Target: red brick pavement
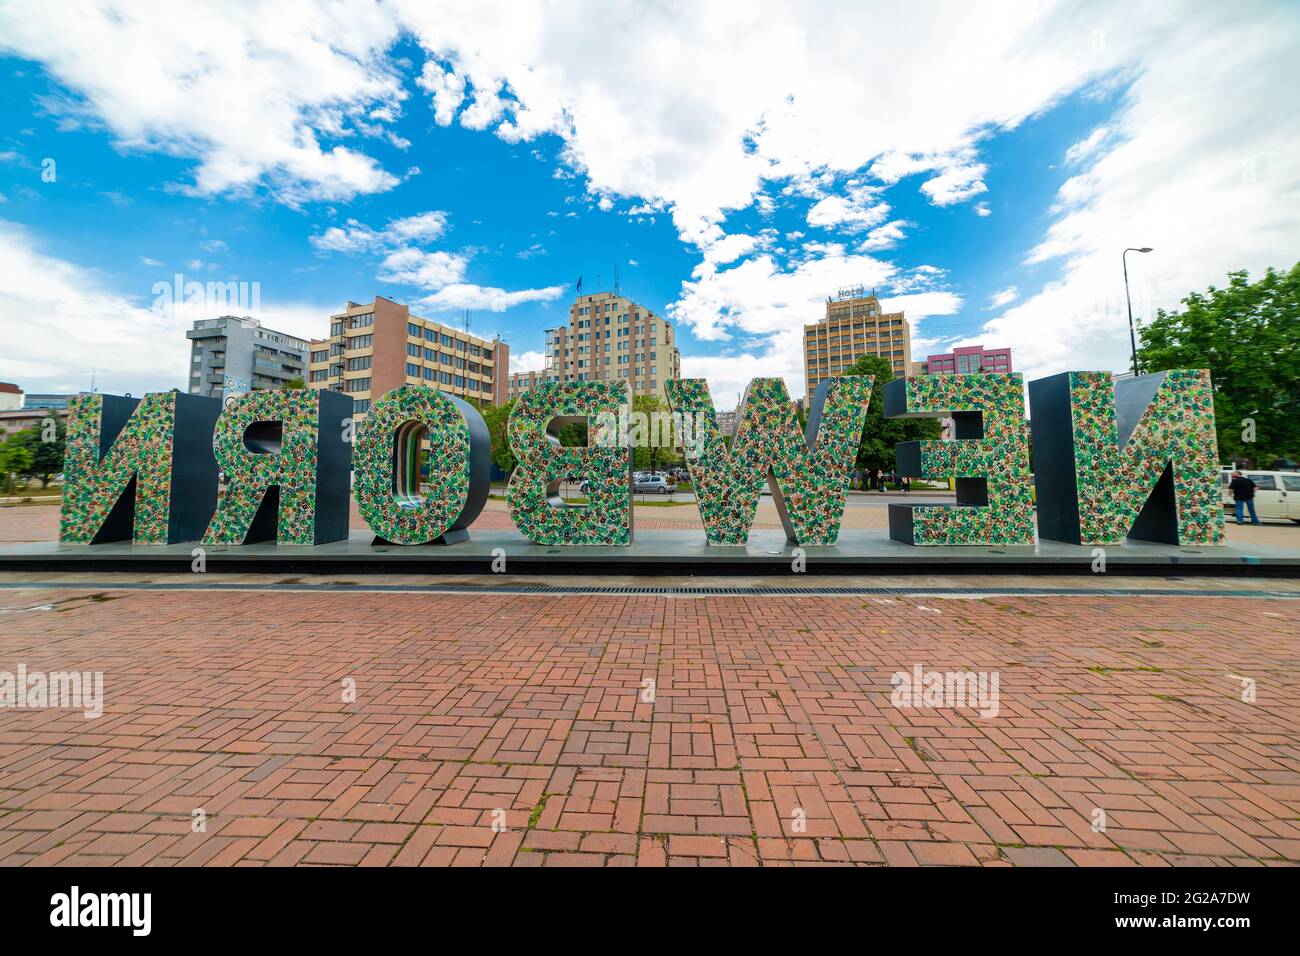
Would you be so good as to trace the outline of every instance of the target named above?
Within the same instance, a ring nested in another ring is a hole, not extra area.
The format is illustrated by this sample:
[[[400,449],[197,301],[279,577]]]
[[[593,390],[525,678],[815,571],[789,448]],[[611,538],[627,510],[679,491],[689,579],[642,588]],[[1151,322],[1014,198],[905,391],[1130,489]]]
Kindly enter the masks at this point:
[[[1261,599],[1065,597],[941,599],[465,596],[410,593],[4,591],[0,597],[0,671],[103,670],[107,704],[97,720],[69,710],[0,710],[0,864],[413,865],[1082,865],[1283,864],[1300,860],[1300,702],[1293,602]],[[896,710],[890,703],[890,674],[916,664],[935,670],[997,671],[1001,682],[1000,714],[986,719],[967,709]],[[1242,702],[1240,682],[1232,674],[1257,680],[1257,701]],[[1104,833],[1092,829],[1098,808],[1107,814]],[[356,700],[343,701],[346,682],[355,680]]]

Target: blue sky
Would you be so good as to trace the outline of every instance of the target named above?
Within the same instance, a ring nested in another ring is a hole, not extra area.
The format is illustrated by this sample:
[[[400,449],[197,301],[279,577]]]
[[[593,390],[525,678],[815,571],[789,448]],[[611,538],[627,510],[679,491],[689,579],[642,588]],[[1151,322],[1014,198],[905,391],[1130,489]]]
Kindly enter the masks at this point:
[[[1296,246],[1295,110],[1278,122],[1278,89],[1244,109],[1233,91],[1261,72],[1285,86],[1294,76],[1295,9],[1266,2],[1236,21],[1207,10],[1179,22],[1142,7],[1121,30],[1123,8],[1036,5],[953,11],[824,4],[823,12],[888,50],[927,53],[891,72],[836,67],[821,38],[789,39],[803,25],[777,5],[740,24],[712,6],[696,17],[630,4],[530,11],[437,18],[420,4],[281,10],[302,34],[283,38],[259,18],[196,5],[164,24],[136,13],[108,17],[88,8],[61,21],[36,3],[0,18],[0,322],[38,315],[36,332],[0,357],[0,377],[35,391],[84,388],[93,370],[102,389],[125,392],[170,387],[184,380],[186,311],[158,315],[153,286],[182,272],[186,279],[259,282],[262,321],[301,335],[323,334],[329,311],[379,293],[451,322],[469,307],[474,332],[508,340],[515,370],[537,365],[542,328],[562,322],[579,275],[585,291],[611,287],[617,265],[624,293],[677,322],[686,375],[706,376],[721,405],[753,374],[781,374],[803,394],[798,332],[837,286],[872,285],[913,320],[914,359],[964,342],[1008,347],[1030,376],[1074,367],[1123,368],[1128,344],[1117,256],[1124,245],[1157,245],[1157,253],[1133,264],[1139,316],[1241,267],[1290,266]],[[711,19],[728,20],[733,38],[719,45]],[[1219,109],[1238,111],[1227,145]],[[139,67],[125,75],[118,53]]]

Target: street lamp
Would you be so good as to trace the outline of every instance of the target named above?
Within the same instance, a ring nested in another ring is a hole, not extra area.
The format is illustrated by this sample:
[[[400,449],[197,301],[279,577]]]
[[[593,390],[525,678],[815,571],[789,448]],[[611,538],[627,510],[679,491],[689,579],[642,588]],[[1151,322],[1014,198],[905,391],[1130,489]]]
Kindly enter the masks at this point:
[[[1153,251],[1151,247],[1131,247],[1125,249],[1122,256],[1124,277],[1132,353],[1132,364],[1134,377],[1138,375],[1138,361],[1136,351],[1136,342],[1128,280],[1126,259],[1128,251],[1134,251],[1145,254]]]

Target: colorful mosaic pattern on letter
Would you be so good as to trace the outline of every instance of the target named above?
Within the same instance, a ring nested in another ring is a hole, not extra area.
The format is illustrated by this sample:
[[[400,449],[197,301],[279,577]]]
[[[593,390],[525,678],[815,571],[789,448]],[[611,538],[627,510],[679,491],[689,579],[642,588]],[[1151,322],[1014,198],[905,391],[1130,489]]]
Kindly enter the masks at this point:
[[[745,546],[753,523],[762,489],[772,473],[777,481],[772,495],[789,541],[802,545],[833,545],[837,540],[849,481],[871,397],[872,376],[844,376],[821,383],[814,396],[807,437],[800,429],[782,378],[754,378],[747,389],[738,414],[738,426],[731,450],[727,449],[716,423],[713,405],[704,379],[670,380],[666,384],[670,404],[676,414],[693,416],[699,439],[693,448],[686,449],[686,458],[709,545]]]
[[[311,389],[250,392],[228,403],[217,423],[213,440],[214,453],[227,483],[219,494],[217,508],[203,541],[207,544],[237,545],[244,543],[265,494],[272,485],[280,488],[276,540],[278,544],[316,544],[316,504],[319,392]],[[253,452],[245,443],[245,433],[253,423],[281,422],[279,453]]]
[[[1119,543],[1125,539],[1166,467],[1172,462],[1177,543],[1211,545],[1223,543],[1224,527],[1211,380],[1208,370],[1173,370],[1157,374],[1163,377],[1124,446],[1120,446],[1114,383],[1109,372],[1070,372],[1071,417],[1078,495],[1081,544]],[[1127,384],[1136,389],[1148,375]]]
[[[632,537],[631,458],[629,447],[598,446],[594,425],[598,416],[626,416],[631,406],[631,390],[626,382],[593,382],[544,383],[525,392],[512,408],[507,429],[510,445],[519,463],[507,487],[507,502],[513,522],[524,536],[541,545],[629,545]],[[562,447],[547,431],[549,424],[556,419],[576,418],[588,420],[588,448]],[[567,505],[557,499],[558,481],[567,476],[588,482],[587,505]]]
[[[106,397],[120,402],[131,400],[94,393],[77,395],[69,401],[66,434],[65,472],[60,519],[60,539],[61,543],[91,544],[134,476],[136,484],[132,541],[137,544],[168,544],[176,392],[146,394],[136,405],[105,456],[100,458],[102,416]]]
[[[373,404],[359,430],[354,454],[355,478],[354,496],[363,519],[379,537],[395,544],[421,544],[436,540],[456,524],[467,504],[471,477],[471,443],[469,426],[461,410],[438,390],[420,385],[405,385],[391,391]],[[427,435],[430,489],[422,498],[418,496],[419,481],[417,448],[401,446],[419,442],[422,435]],[[418,423],[408,434],[403,435],[403,427]],[[399,456],[410,457],[411,461],[398,461]]]
[[[953,415],[958,420],[956,438],[948,441],[936,440],[898,444],[898,470],[909,477],[959,480],[956,506],[915,506],[892,503],[890,507],[891,538],[917,545],[951,545],[1034,544],[1035,533],[1027,422],[1025,417],[1022,376],[1015,372],[911,376],[887,384],[886,413],[891,418]],[[983,438],[978,437],[978,420],[971,413],[981,414]],[[962,479],[984,479],[982,485]],[[982,489],[978,495],[971,490],[973,485]],[[987,504],[981,492],[987,486]]]

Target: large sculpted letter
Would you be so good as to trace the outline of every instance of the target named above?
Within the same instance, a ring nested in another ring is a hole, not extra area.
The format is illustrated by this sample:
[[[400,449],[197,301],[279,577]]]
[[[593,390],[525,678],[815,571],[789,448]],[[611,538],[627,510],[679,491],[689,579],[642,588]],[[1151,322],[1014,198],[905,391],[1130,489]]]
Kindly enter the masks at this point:
[[[129,539],[138,544],[166,544],[199,538],[212,513],[217,493],[217,471],[211,448],[211,433],[221,407],[219,400],[173,392],[147,394],[141,399],[93,393],[79,395],[70,401],[66,435],[65,474],[60,519],[61,543],[99,543]]]
[[[1172,370],[1115,382],[1109,372],[1067,372],[1029,383],[1040,537],[1079,544],[1114,544],[1130,538],[1172,544],[1221,544],[1224,535],[1212,390],[1208,370]]]
[[[446,544],[469,539],[467,528],[482,510],[490,490],[490,437],[480,413],[467,402],[423,385],[403,385],[374,402],[358,432],[355,453],[355,495],[361,515],[382,542],[410,545],[440,540]],[[427,437],[430,492],[420,495],[421,443]]]
[[[344,394],[325,390],[303,389],[253,392],[231,400],[218,420],[212,444],[226,483],[203,541],[208,544],[236,545],[274,539],[279,544],[313,545],[348,538],[351,444],[344,439],[344,421],[352,412],[353,400]]]
[[[801,432],[782,379],[756,378],[749,384],[737,414],[738,426],[729,452],[717,427],[714,410],[705,380],[670,380],[665,384],[674,413],[693,419],[696,442],[686,449],[686,458],[709,545],[746,545],[764,482],[768,483],[788,540],[799,545],[831,545],[836,542],[845,503],[845,495],[871,396],[872,376],[846,376],[823,381],[814,392],[806,433]]]
[[[922,478],[956,478],[956,505],[929,506],[889,504],[890,539],[916,545],[1034,544],[1034,523],[1027,427],[1025,419],[1022,376],[1011,373],[912,376],[894,380],[884,387],[886,418],[951,416],[954,422],[954,441],[901,442],[895,447],[899,475]]]
[[[507,487],[507,502],[512,520],[522,534],[536,543],[552,545],[629,545],[632,537],[631,476],[631,451],[615,442],[602,442],[596,432],[595,419],[625,421],[631,405],[631,390],[626,382],[581,381],[564,383],[543,383],[523,393],[512,409],[507,427],[509,443],[519,463]],[[560,500],[560,481],[570,476],[588,482],[586,506],[569,505]],[[557,431],[567,423],[588,423],[588,445],[584,448],[560,446]]]

